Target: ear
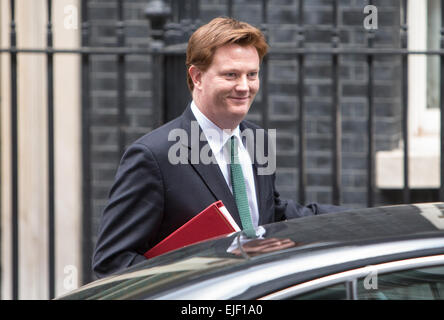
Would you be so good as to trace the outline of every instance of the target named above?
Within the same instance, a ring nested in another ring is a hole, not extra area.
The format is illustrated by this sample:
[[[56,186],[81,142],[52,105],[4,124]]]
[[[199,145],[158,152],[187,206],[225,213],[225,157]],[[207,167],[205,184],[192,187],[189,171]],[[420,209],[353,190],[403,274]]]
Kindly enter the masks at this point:
[[[201,88],[202,72],[199,68],[193,65],[191,65],[188,70],[190,76],[193,82],[195,88],[199,89]]]

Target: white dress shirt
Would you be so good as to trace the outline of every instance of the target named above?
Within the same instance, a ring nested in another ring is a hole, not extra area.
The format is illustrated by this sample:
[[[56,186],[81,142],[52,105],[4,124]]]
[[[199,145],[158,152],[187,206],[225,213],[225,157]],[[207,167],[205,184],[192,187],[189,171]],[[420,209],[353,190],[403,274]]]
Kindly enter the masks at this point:
[[[230,155],[227,148],[224,147],[228,140],[233,136],[238,140],[238,154],[245,181],[248,200],[253,226],[257,228],[259,219],[258,207],[256,195],[255,182],[253,172],[252,162],[249,154],[244,145],[240,136],[240,130],[238,125],[232,132],[223,130],[216,125],[203,114],[193,101],[191,104],[191,109],[196,119],[206,138],[216,160],[229,188],[232,192],[231,178],[229,166],[230,160]]]

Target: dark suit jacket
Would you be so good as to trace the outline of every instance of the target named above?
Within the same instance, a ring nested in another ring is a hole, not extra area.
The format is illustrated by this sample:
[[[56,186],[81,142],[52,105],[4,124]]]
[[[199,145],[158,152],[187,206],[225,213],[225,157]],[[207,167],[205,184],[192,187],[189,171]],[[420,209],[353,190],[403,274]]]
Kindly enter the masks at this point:
[[[177,141],[168,141],[168,136],[172,129],[183,129],[191,140],[191,121],[196,121],[189,105],[182,116],[141,137],[127,149],[120,163],[113,186],[110,191],[109,202],[103,213],[96,247],[93,258],[93,270],[98,277],[103,277],[146,259],[143,254],[198,213],[217,200],[222,201],[237,223],[241,225],[239,214],[232,194],[217,164],[193,164],[191,160],[191,152],[197,148],[201,149],[207,142],[201,141],[195,146],[190,140],[185,148],[187,164],[171,164],[168,158],[170,147],[177,145]],[[292,201],[281,200],[275,188],[275,175],[258,175],[257,170],[260,164],[254,161],[253,169],[255,177],[260,225],[291,218],[322,213],[326,211],[337,211],[336,207],[313,204],[304,207]],[[247,121],[243,121],[240,125],[241,131],[247,128],[259,129],[259,127]]]

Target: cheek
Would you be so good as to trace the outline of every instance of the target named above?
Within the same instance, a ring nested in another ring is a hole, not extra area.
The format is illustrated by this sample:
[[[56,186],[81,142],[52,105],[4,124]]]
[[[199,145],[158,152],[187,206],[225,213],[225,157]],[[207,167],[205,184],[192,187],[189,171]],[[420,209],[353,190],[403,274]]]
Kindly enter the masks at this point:
[[[224,81],[214,80],[208,86],[209,92],[210,90],[213,94],[214,95],[221,95],[232,90],[232,86],[228,83]]]
[[[259,90],[260,86],[260,82],[261,81],[257,80],[255,82],[254,81],[250,87],[250,90],[253,92],[257,92]]]

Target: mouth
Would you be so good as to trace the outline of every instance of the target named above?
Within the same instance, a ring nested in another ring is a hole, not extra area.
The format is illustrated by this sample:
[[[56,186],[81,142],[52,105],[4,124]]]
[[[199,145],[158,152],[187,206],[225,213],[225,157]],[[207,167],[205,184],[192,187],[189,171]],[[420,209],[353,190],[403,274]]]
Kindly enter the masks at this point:
[[[237,102],[246,102],[250,100],[250,97],[248,96],[244,97],[227,97],[230,99]]]

